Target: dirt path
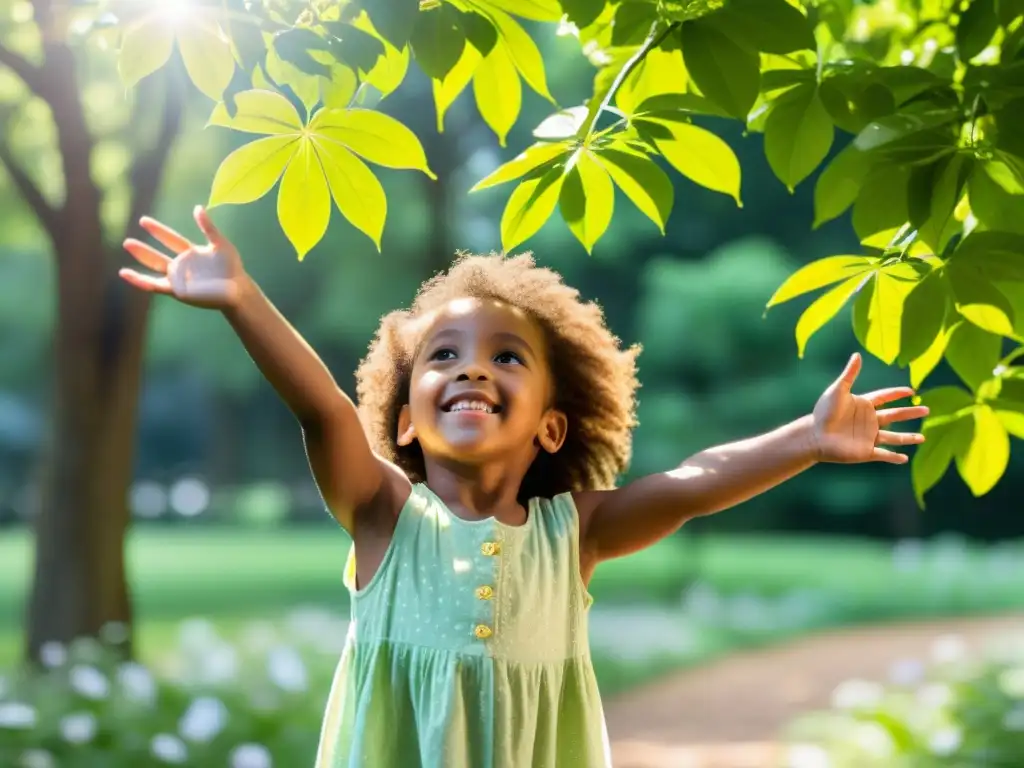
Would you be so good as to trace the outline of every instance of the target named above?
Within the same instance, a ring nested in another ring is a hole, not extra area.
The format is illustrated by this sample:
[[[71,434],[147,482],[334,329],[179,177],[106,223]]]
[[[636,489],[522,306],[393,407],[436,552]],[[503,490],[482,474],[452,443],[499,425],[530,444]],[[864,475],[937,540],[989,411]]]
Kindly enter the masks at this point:
[[[828,707],[833,690],[842,681],[853,678],[885,681],[893,664],[905,659],[929,660],[934,641],[945,636],[957,635],[970,650],[983,650],[986,641],[1006,631],[1024,630],[1024,614],[992,618],[951,620],[864,627],[824,633],[765,650],[738,654],[696,669],[685,671],[607,701],[606,710],[615,768],[778,768],[782,757],[773,742],[783,726],[801,712]]]

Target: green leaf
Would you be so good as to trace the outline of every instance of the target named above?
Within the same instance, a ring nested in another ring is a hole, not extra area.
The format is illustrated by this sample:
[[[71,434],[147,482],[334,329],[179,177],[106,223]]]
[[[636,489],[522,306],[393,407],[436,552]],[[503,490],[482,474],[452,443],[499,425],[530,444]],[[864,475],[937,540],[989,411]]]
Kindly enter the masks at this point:
[[[924,173],[925,184],[923,190],[914,183],[918,168],[912,173],[908,186],[908,211],[911,215],[911,220],[918,228],[918,238],[932,248],[934,253],[941,253],[950,239],[959,232],[961,226],[954,216],[954,212],[963,195],[970,168],[970,162],[962,155],[953,155],[931,166],[932,174]],[[915,200],[922,209],[922,217],[915,209]]]
[[[850,143],[826,165],[816,182],[814,193],[814,206],[815,212],[814,229],[841,215],[854,204],[872,166],[871,159]]]
[[[732,0],[724,8],[705,17],[706,22],[748,49],[773,54],[787,54],[802,50],[815,50],[815,43],[812,25],[806,16],[785,0]]]
[[[294,27],[278,33],[274,35],[273,44],[274,51],[282,61],[291,65],[307,75],[329,77],[330,71],[327,65],[311,56],[310,51],[317,51],[328,52],[330,47],[327,41],[313,30],[305,27]]]
[[[295,249],[300,262],[315,245],[321,241],[328,227],[330,216],[330,193],[324,171],[310,140],[303,139],[281,178],[277,206],[278,218],[286,236]]]
[[[864,152],[873,152],[890,161],[902,163],[921,163],[931,161],[956,151],[959,113],[955,108],[931,108],[920,112],[900,112],[874,121],[865,127],[855,138],[855,144]]]
[[[971,0],[966,10],[961,14],[955,30],[956,43],[958,55],[962,61],[967,62],[979,54],[988,46],[1000,25],[997,13],[995,0]]]
[[[167,63],[173,50],[175,36],[174,27],[159,15],[152,14],[144,17],[126,27],[122,37],[118,63],[118,67],[121,78],[127,88],[133,87],[144,78],[161,68]]]
[[[861,276],[857,276],[848,279],[820,296],[802,313],[797,323],[795,332],[798,350],[798,357],[802,359],[809,339],[829,321],[833,318],[861,286],[865,278]]]
[[[945,353],[945,359],[961,379],[974,391],[985,381],[992,377],[993,373],[1002,355],[1002,340],[999,336],[986,332],[970,322],[960,322],[952,329]]]
[[[407,75],[409,63],[409,49],[405,47],[396,47],[384,38],[383,45],[383,53],[370,70],[364,73],[363,80],[378,90],[383,98],[394,92],[402,83]],[[366,15],[360,15],[352,24],[377,38],[383,39],[382,35],[376,30]]]
[[[917,282],[917,273],[908,263],[897,263],[878,270],[873,279],[865,284],[854,304],[853,327],[857,339],[867,351],[889,366],[898,358],[901,344],[902,317],[906,298]]]
[[[647,97],[638,105],[633,116],[634,120],[652,120],[682,122],[690,122],[693,116],[699,115],[723,117],[728,118],[729,114],[705,98],[691,93],[660,93]]]
[[[713,27],[702,20],[683,23],[680,33],[683,58],[692,79],[703,95],[717,104],[732,116],[742,120],[746,119],[757,98],[760,84],[760,64],[758,54],[743,48]]]
[[[477,50],[482,56],[486,56],[497,42],[498,36],[496,27],[488,18],[474,11],[462,11],[462,26],[466,35],[467,42]]]
[[[514,63],[504,42],[499,42],[478,65],[473,80],[474,93],[481,116],[487,124],[496,133],[500,146],[505,147],[508,134],[518,117],[522,102],[522,92],[520,80]]]
[[[310,132],[340,143],[372,163],[390,168],[419,170],[434,180],[436,176],[430,169],[422,146],[418,138],[410,129],[394,118],[375,110],[355,109],[337,110],[321,109],[314,116],[309,127]]]
[[[942,360],[948,343],[950,333],[950,329],[945,326],[935,337],[931,345],[920,355],[910,362],[909,369],[911,386],[917,390]]]
[[[901,339],[898,361],[901,366],[905,366],[925,355],[934,344],[938,336],[943,335],[948,304],[951,297],[949,285],[944,272],[940,270],[933,270],[912,288],[905,301],[902,318]]]
[[[929,420],[925,420],[921,430],[927,440],[916,448],[911,464],[911,478],[915,496],[920,507],[924,508],[924,495],[939,482],[946,473],[958,450],[959,445],[970,438],[971,421],[963,418],[933,426],[929,425]]]
[[[238,93],[235,98],[237,112],[232,118],[223,102],[216,105],[208,121],[208,126],[218,126],[244,132],[263,134],[298,134],[303,130],[302,120],[298,112],[289,100],[277,92],[266,90],[251,90]]]
[[[324,172],[331,195],[340,212],[353,226],[368,236],[374,242],[379,252],[387,211],[387,202],[384,190],[376,176],[356,155],[337,142],[314,136],[312,140]]]
[[[709,131],[691,124],[665,121],[652,121],[665,127],[672,137],[668,139],[655,138],[655,145],[668,162],[682,174],[703,187],[729,195],[742,207],[740,188],[741,183],[739,162],[731,147],[723,140]]]
[[[346,22],[327,21],[322,24],[334,38],[330,46],[330,51],[337,61],[357,71],[370,72],[385,54],[385,42],[376,34],[366,30],[359,25]]]
[[[667,50],[656,48],[649,52],[618,89],[615,95],[615,105],[626,114],[634,114],[642,103],[670,94],[681,99],[688,97],[693,103],[702,102],[712,109],[717,110],[710,102],[693,94],[684,94],[689,77],[679,50]]]
[[[542,176],[523,181],[513,192],[504,210],[500,226],[502,243],[505,251],[509,251],[534,235],[550,217],[558,201],[562,185],[565,177],[560,167],[554,167]]]
[[[890,163],[882,163],[877,165],[868,173],[853,208],[852,224],[860,241],[872,247],[886,247],[894,234],[907,222],[909,215],[907,208],[908,196],[909,169]]]
[[[468,0],[474,5],[496,9],[534,21],[549,22],[557,22],[563,17],[563,11],[558,0]]]
[[[1010,448],[1009,435],[999,418],[989,406],[983,404],[976,407],[973,412],[973,431],[970,441],[965,448],[961,445],[956,454],[957,468],[964,481],[975,497],[980,497],[992,490],[1005,473],[1009,459]]]
[[[559,201],[562,215],[572,232],[590,255],[594,245],[606,231],[612,219],[614,203],[614,188],[608,172],[597,162],[589,151],[580,149],[563,182]]]
[[[455,66],[461,57],[466,44],[466,37],[460,21],[460,13],[449,4],[443,3],[436,7],[422,12],[411,37],[410,44],[414,56],[424,73],[436,80],[442,80]]]
[[[226,204],[245,204],[261,198],[272,189],[299,148],[300,140],[297,136],[271,136],[256,140],[235,150],[226,157],[217,170],[213,181],[208,207]]]
[[[1015,312],[1008,298],[992,283],[982,278],[972,265],[955,261],[950,264],[950,276],[957,309],[962,316],[970,322],[988,333],[1003,336],[1014,336]]]
[[[635,152],[612,148],[601,149],[597,157],[598,160],[608,172],[614,182],[639,210],[655,223],[663,234],[674,203],[674,188],[670,179],[649,157]]]
[[[321,78],[320,84],[321,102],[326,109],[343,109],[348,107],[358,87],[358,81],[356,73],[348,67],[338,64],[331,66],[331,78]]]
[[[569,20],[580,29],[590,26],[601,14],[605,8],[605,0],[561,0],[561,6]]]
[[[828,257],[811,262],[792,274],[776,291],[766,305],[767,309],[790,300],[796,297],[843,280],[862,275],[877,269],[878,260],[870,257],[857,255],[840,255]]]
[[[475,192],[514,180],[542,168],[546,171],[546,166],[568,156],[571,148],[567,143],[556,144],[545,142],[540,142],[530,147],[510,161],[500,166],[470,189],[470,193]]]
[[[843,76],[833,76],[819,84],[819,95],[831,119],[839,129],[852,134],[858,134],[870,123],[893,113],[896,108],[896,101],[891,91],[882,84],[875,82],[865,82],[863,78],[854,79]]]
[[[192,22],[182,27],[177,38],[178,46],[186,70],[193,84],[204,94],[215,101],[220,101],[235,72],[235,61],[229,43],[224,39],[216,22],[201,15]]]
[[[432,84],[437,120],[437,129],[439,133],[443,133],[444,125],[444,118],[449,108],[470,83],[482,59],[481,55],[475,47],[468,45],[463,48],[461,58],[442,81],[432,80]]]
[[[1024,282],[1024,236],[1012,233],[988,231],[974,231],[960,243],[949,261],[958,268],[967,267],[976,272],[981,279],[996,282]]]
[[[404,48],[409,41],[418,18],[419,10],[419,0],[366,0],[363,5],[371,22],[382,38],[399,50]]]
[[[533,137],[545,141],[562,141],[576,137],[588,117],[589,112],[586,106],[578,106],[560,110],[544,119],[533,131]]]
[[[292,64],[282,59],[275,47],[269,47],[265,67],[254,70],[252,79],[254,88],[261,90],[279,91],[290,98],[297,99],[305,108],[306,115],[314,107],[319,99],[321,78],[330,76],[330,66],[336,64],[326,51],[315,52],[324,62],[314,59],[325,74],[321,76],[304,72]]]
[[[974,405],[975,400],[972,394],[957,386],[941,386],[922,393],[914,401],[929,408],[930,414],[928,422],[935,425],[937,417],[944,417],[954,415],[961,411]]]
[[[786,186],[790,192],[813,171],[827,156],[834,138],[834,127],[819,97],[816,86],[811,85],[797,87],[780,98],[768,116],[765,125],[765,153],[774,173]]]
[[[543,58],[533,39],[518,22],[503,12],[490,7],[485,10],[481,7],[481,11],[492,21],[504,43],[511,60],[528,85],[537,93],[554,104],[554,100],[548,91]]]
[[[998,159],[974,162],[968,185],[968,193],[971,210],[977,219],[988,229],[1024,234],[1024,186],[1020,186],[1020,179],[1007,163]]]

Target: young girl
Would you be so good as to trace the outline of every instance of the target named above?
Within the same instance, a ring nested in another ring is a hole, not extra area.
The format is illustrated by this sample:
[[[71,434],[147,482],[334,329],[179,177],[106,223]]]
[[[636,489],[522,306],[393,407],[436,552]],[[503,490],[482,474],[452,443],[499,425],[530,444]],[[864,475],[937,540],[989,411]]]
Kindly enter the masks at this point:
[[[198,245],[150,218],[141,224],[176,257],[132,239],[124,247],[155,276],[122,269],[121,277],[141,289],[171,295],[187,304],[222,310],[255,362],[301,423],[311,469],[330,512],[354,539],[346,570],[353,619],[324,718],[316,768],[602,768],[610,764],[608,743],[587,641],[588,583],[598,563],[643,549],[678,530],[686,520],[736,505],[821,462],[907,462],[907,457],[879,446],[920,444],[922,435],[888,431],[891,424],[925,416],[925,407],[875,408],[913,394],[903,387],[854,396],[850,391],[862,363],[856,354],[809,414],[768,434],[701,452],[672,470],[613,487],[628,463],[635,402],[635,348],[624,350],[604,324],[602,311],[527,257],[466,257],[422,286],[410,310],[388,314],[358,372],[359,410],[337,385],[328,370],[249,278],[235,249],[198,207],[194,218],[209,242]]]

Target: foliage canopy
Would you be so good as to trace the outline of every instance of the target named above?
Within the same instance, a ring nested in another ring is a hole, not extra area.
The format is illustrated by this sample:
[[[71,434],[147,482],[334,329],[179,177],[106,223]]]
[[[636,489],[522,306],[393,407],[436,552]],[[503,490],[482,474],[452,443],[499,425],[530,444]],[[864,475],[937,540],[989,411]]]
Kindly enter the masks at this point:
[[[379,246],[387,211],[386,193],[369,164],[433,174],[418,138],[406,125],[372,108],[400,86],[413,62],[431,79],[439,131],[447,108],[471,87],[479,112],[503,147],[520,114],[524,85],[552,103],[552,114],[533,130],[535,141],[472,188],[512,185],[501,223],[502,246],[511,250],[532,237],[556,210],[589,253],[613,218],[616,188],[663,232],[675,200],[668,168],[741,204],[741,167],[731,147],[712,129],[734,120],[764,135],[764,152],[775,175],[791,191],[823,166],[814,183],[814,226],[849,214],[864,252],[826,256],[792,274],[767,303],[770,307],[824,288],[795,326],[798,351],[848,303],[860,345],[880,360],[909,369],[912,386],[919,387],[944,359],[962,383],[929,389],[920,396],[933,412],[923,427],[930,440],[913,457],[912,478],[919,504],[953,462],[975,496],[987,493],[1006,471],[1011,437],[1024,434],[1024,330],[1024,0],[291,0],[168,0],[159,2],[110,2],[90,19],[118,36],[120,75],[129,87],[163,67],[177,50],[195,87],[215,102],[209,123],[257,136],[225,158],[213,180],[210,205],[249,203],[276,189],[279,223],[301,259],[323,238],[333,207]],[[592,94],[583,105],[559,105],[548,91],[544,60],[534,37],[552,31],[578,39],[582,53],[595,68]],[[852,136],[836,154],[837,133]]]

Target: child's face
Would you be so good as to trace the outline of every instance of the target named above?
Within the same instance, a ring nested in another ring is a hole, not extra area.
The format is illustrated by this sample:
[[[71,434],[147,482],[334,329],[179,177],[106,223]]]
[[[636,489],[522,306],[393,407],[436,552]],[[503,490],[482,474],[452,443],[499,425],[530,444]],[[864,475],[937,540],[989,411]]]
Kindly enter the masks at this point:
[[[531,463],[539,445],[550,451],[558,450],[565,435],[565,417],[550,408],[553,386],[544,334],[536,322],[518,308],[493,300],[461,299],[452,301],[437,312],[427,329],[413,363],[409,405],[404,408],[399,423],[399,444],[406,445],[417,439],[426,457],[476,465],[498,461]]]

